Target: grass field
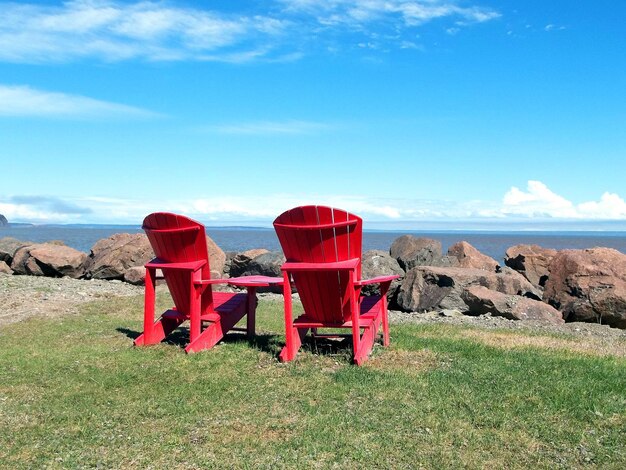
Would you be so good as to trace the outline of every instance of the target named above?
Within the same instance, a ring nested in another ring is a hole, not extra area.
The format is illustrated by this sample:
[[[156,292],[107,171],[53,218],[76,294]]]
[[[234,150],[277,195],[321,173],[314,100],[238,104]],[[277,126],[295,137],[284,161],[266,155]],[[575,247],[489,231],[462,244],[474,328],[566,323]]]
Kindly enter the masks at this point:
[[[185,334],[175,335],[171,342],[147,348],[132,348],[132,338],[141,331],[142,298],[128,298],[84,305],[81,314],[52,320],[30,320],[0,328],[0,466],[7,468],[214,468],[305,468],[310,467],[333,468],[626,468],[626,360],[622,355],[583,346],[584,340],[516,332],[491,331],[446,325],[392,325],[392,348],[376,347],[370,361],[361,369],[349,364],[349,346],[328,341],[309,342],[293,364],[279,364],[276,358],[282,344],[281,303],[262,300],[258,312],[258,337],[252,344],[236,333],[212,350],[191,356],[183,353]],[[169,301],[163,295],[158,299],[163,309]]]

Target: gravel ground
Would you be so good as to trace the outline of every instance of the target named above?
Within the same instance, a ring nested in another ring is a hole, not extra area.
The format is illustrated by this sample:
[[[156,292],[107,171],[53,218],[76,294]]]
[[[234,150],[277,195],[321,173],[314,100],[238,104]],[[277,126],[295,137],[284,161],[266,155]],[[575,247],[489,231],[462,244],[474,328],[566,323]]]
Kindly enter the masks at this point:
[[[509,320],[505,318],[488,315],[470,316],[454,310],[443,310],[445,311],[422,313],[409,313],[394,311],[389,311],[390,322],[397,323],[413,323],[417,324],[434,323],[441,323],[472,326],[488,329],[505,329],[525,331],[537,334],[564,334],[582,337],[593,337],[626,340],[626,331],[595,323],[573,322],[557,325],[532,321]]]
[[[78,280],[67,278],[52,278],[32,276],[15,276],[0,274],[0,304],[4,307],[0,313],[0,326],[32,317],[54,317],[76,313],[80,304],[91,301],[123,296],[143,295],[143,287],[131,285],[120,281]],[[598,324],[576,322],[554,325],[530,321],[517,321],[488,315],[476,316],[466,316],[457,311],[449,311],[422,313],[407,313],[396,311],[390,311],[390,321],[394,323],[441,323],[473,326],[486,329],[506,329],[524,331],[537,334],[565,334],[583,338],[603,338],[610,341],[626,341],[626,331]],[[282,300],[281,294],[264,293],[259,295],[260,299]]]
[[[24,276],[0,274],[0,305],[4,306],[0,313],[0,326],[19,321],[35,316],[47,318],[76,313],[80,304],[91,301],[121,296],[128,296],[139,295],[143,293],[143,288],[118,281],[86,280],[79,280],[68,278],[53,278],[33,276]]]

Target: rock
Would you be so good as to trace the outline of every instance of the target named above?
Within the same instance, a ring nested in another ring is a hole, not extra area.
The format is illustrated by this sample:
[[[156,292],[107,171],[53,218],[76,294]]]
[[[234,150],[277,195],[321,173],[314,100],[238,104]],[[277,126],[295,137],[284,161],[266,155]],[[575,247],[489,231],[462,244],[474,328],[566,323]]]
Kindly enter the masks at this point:
[[[387,293],[387,298],[392,306],[395,302],[395,298],[401,283],[401,280],[404,276],[404,272],[396,260],[390,256],[387,252],[379,250],[369,250],[362,254],[362,270],[361,279],[369,279],[380,276],[391,275],[397,275],[402,276],[397,280],[393,280]],[[370,295],[379,293],[379,285],[367,285],[362,288],[362,294]]]
[[[463,291],[472,286],[479,285],[509,295],[521,295],[539,300],[540,292],[522,276],[513,270],[506,269],[498,273],[479,269],[452,267],[440,267],[420,266],[407,272],[398,292],[397,301],[399,307],[406,311],[429,311],[447,309],[454,309],[466,312],[468,307],[462,297]]]
[[[514,320],[531,320],[554,324],[559,324],[564,323],[563,317],[561,313],[553,307],[543,302],[516,295],[509,295],[492,290],[482,286],[471,286],[463,291],[461,296],[467,306],[468,313],[474,315],[490,314],[493,316],[500,316]]]
[[[243,276],[252,275],[260,275],[278,277],[282,277],[281,265],[287,260],[281,252],[269,252],[269,251],[255,257],[248,262],[246,269],[241,275]]]
[[[405,235],[395,239],[390,248],[390,255],[397,260],[401,268],[406,271],[421,265],[431,265],[441,263],[442,253],[441,242],[426,238],[418,238],[412,235]]]
[[[209,256],[209,262],[210,266],[211,278],[217,279],[222,277],[222,273],[224,269],[226,258],[224,251],[208,236],[206,236],[207,247]]]
[[[60,277],[67,276],[73,278],[78,278],[82,276],[84,272],[84,265],[87,258],[87,254],[66,246],[47,243],[30,245],[18,249],[14,256],[11,268],[17,274],[56,277]]]
[[[4,215],[0,214],[0,227],[5,227],[9,225],[8,221]]]
[[[282,252],[268,252],[256,256],[247,263],[245,271],[240,274],[240,276],[257,275],[261,275],[282,278],[283,274],[280,268],[286,260]],[[282,293],[282,286],[273,286],[268,288],[261,288],[257,290],[260,292],[269,292]]]
[[[154,253],[146,235],[141,233],[137,234],[120,233],[98,241],[92,248],[86,266],[86,277],[98,279],[124,279],[127,270],[144,265],[154,257]],[[226,258],[224,253],[210,238],[206,236],[212,278],[220,278]],[[131,278],[136,277],[137,273],[128,273]]]
[[[252,249],[243,252],[235,254],[230,261],[230,268],[227,274],[231,277],[237,277],[243,275],[248,268],[249,264],[254,258],[263,254],[269,253],[269,250],[265,249]]]
[[[145,281],[146,270],[144,266],[136,266],[127,269],[124,273],[123,281],[124,281],[134,285],[143,285]]]
[[[0,260],[0,272],[1,274],[5,274],[12,275],[13,273],[13,271],[8,264],[4,261]]]
[[[154,257],[153,251],[146,235],[141,233],[137,234],[120,233],[98,241],[93,246],[86,265],[86,277],[97,279],[123,279],[125,272],[129,269],[138,266],[142,266]]]
[[[535,245],[516,245],[507,249],[504,260],[505,265],[519,272],[534,285],[543,289],[547,281],[549,274],[549,267],[550,263],[557,253],[557,250],[545,248]]]
[[[20,248],[34,244],[31,242],[26,242],[18,240],[14,238],[9,237],[5,237],[0,240],[0,261],[3,261],[9,265],[12,263],[15,252]]]
[[[480,269],[494,272],[499,270],[500,266],[498,262],[489,256],[483,254],[466,241],[462,241],[453,245],[449,248],[447,253],[448,257],[455,257],[458,261],[458,266],[464,268],[469,268]]]
[[[594,248],[583,250],[565,250],[558,252],[549,265],[549,277],[545,285],[544,300],[562,312],[566,321],[579,321],[596,322],[620,328],[626,328],[626,254],[610,248]]]

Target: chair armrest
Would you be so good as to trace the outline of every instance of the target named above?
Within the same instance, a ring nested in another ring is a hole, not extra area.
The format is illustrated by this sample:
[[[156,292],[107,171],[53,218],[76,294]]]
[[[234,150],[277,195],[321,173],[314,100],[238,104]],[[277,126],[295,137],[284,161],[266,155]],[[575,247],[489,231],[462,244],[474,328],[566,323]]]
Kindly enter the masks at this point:
[[[201,268],[206,264],[206,260],[202,260],[189,262],[182,262],[178,263],[174,262],[166,262],[157,258],[155,258],[149,262],[144,265],[148,269],[152,268],[157,269],[170,269],[196,271]]]
[[[208,279],[196,281],[194,281],[194,285],[204,286],[208,285],[223,284],[227,284],[229,283],[229,279],[223,279],[219,278],[221,279]]]
[[[386,282],[390,282],[401,277],[398,275],[389,275],[387,276],[380,276],[370,279],[355,281],[354,285],[357,286],[362,286],[372,284],[380,284]]]
[[[338,262],[285,262],[281,267],[281,271],[294,272],[319,271],[355,270],[360,262],[360,258],[356,258]]]
[[[279,277],[274,277],[258,275],[249,275],[251,276],[246,276],[231,278],[227,279],[228,284],[241,287],[268,287],[272,285],[283,285],[283,278]]]

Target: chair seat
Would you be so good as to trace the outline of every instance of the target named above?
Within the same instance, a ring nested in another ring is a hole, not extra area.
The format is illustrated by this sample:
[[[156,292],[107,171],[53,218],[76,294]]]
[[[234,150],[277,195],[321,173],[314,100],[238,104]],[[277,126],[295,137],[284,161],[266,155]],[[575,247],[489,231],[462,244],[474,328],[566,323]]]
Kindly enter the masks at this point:
[[[376,295],[372,296],[362,296],[361,299],[359,323],[359,327],[364,328],[371,326],[380,312],[381,305],[380,301],[381,297]],[[322,322],[305,314],[303,314],[294,320],[294,326],[298,328],[352,328],[352,320],[344,322],[331,323],[327,322]]]

